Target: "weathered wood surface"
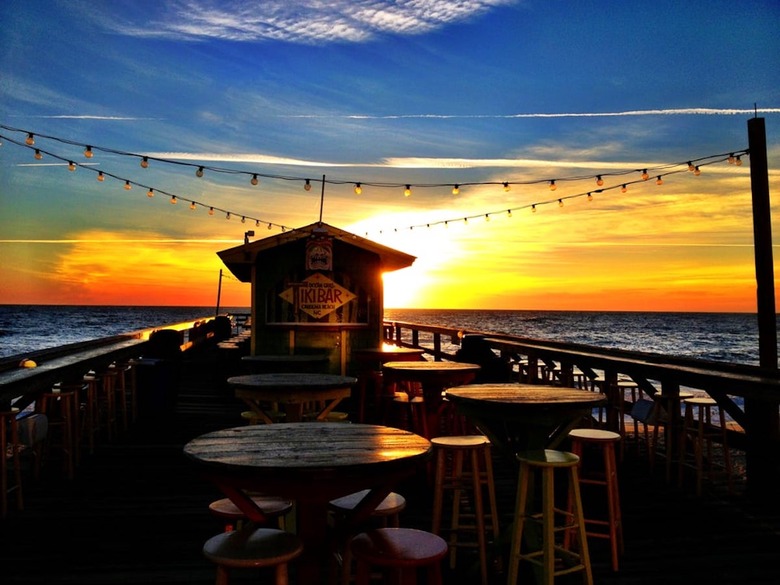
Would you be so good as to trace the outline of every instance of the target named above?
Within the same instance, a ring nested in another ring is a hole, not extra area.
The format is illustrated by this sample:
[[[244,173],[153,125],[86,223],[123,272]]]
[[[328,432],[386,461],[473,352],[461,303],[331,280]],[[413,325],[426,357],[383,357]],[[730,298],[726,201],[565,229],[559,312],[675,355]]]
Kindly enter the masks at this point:
[[[25,472],[25,510],[20,512],[12,505],[9,517],[0,522],[0,582],[4,585],[213,585],[215,569],[201,554],[202,543],[222,529],[222,523],[208,513],[208,503],[223,496],[211,483],[204,481],[183,454],[183,446],[198,435],[238,425],[243,405],[223,389],[223,381],[216,378],[216,355],[195,349],[184,356],[183,383],[175,412],[162,421],[140,420],[119,442],[100,444],[94,455],[83,457],[73,482],[63,478],[58,463],[46,466],[38,482]],[[662,462],[652,471],[645,456],[637,456],[632,445],[626,445],[626,458],[618,464],[626,547],[618,573],[611,572],[608,548],[596,540],[591,546],[595,582],[601,585],[687,585],[691,583],[773,585],[777,583],[777,552],[780,548],[780,511],[752,505],[744,496],[744,484],[737,479],[735,495],[728,495],[722,483],[706,483],[703,497],[694,497],[692,486],[667,485]],[[407,506],[400,516],[401,525],[430,530],[432,493],[424,476],[414,476],[394,489],[406,498]],[[494,459],[502,531],[512,521],[516,475],[498,454]],[[479,580],[473,553],[460,550],[456,570],[445,569],[445,585],[471,585]],[[232,576],[234,585],[263,583],[259,573],[239,571]],[[506,584],[499,565],[491,569],[491,584]],[[509,543],[499,542],[490,553],[505,551]],[[297,563],[292,563],[291,583],[297,583]]]

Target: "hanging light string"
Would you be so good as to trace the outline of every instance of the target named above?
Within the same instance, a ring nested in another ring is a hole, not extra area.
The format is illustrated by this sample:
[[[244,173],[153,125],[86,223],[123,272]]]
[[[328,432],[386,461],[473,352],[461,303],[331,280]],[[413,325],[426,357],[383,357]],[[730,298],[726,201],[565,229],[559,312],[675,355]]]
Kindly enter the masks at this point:
[[[146,168],[152,162],[174,165],[195,169],[196,176],[201,177],[207,173],[241,175],[249,177],[249,181],[253,186],[259,183],[260,178],[288,181],[301,182],[307,191],[311,189],[311,182],[315,181],[333,185],[353,185],[356,194],[362,193],[364,187],[403,189],[405,195],[409,196],[415,188],[451,188],[454,194],[458,193],[462,187],[488,185],[502,186],[506,192],[513,186],[526,186],[540,184],[548,184],[553,189],[562,182],[568,182],[594,179],[599,187],[603,184],[605,177],[625,176],[640,173],[648,173],[655,177],[666,169],[676,167],[683,163],[675,163],[642,169],[630,169],[592,174],[578,175],[521,181],[516,180],[510,181],[415,183],[397,182],[376,182],[328,178],[316,179],[309,177],[270,174],[259,171],[249,171],[188,162],[169,158],[157,157],[100,146],[93,145],[0,124],[1,129],[26,134],[26,146],[32,146],[36,137],[55,141],[84,149],[85,156],[91,158],[96,151],[139,159],[141,167]],[[685,163],[696,165],[712,157],[703,157]],[[746,153],[746,151],[730,153],[730,157]],[[718,157],[724,155],[712,155]]]
[[[326,184],[342,185],[355,184],[355,193],[360,194],[364,185],[377,187],[404,188],[404,195],[409,196],[415,187],[434,188],[451,187],[453,194],[457,194],[462,186],[501,185],[504,191],[509,191],[512,185],[525,185],[548,184],[550,191],[555,191],[560,182],[596,179],[594,190],[541,200],[515,207],[407,226],[403,228],[393,228],[394,232],[422,227],[430,227],[481,218],[489,220],[491,216],[507,214],[511,216],[512,212],[528,209],[534,212],[541,206],[556,203],[563,208],[564,201],[584,197],[591,201],[594,195],[618,189],[624,192],[632,185],[645,183],[652,178],[659,186],[666,176],[687,172],[699,175],[702,167],[726,161],[737,166],[742,164],[741,157],[750,155],[746,148],[729,152],[692,159],[685,162],[672,163],[651,167],[606,173],[521,181],[500,181],[445,183],[391,183],[328,179],[324,176],[316,180]],[[91,160],[97,151],[139,158],[141,167],[147,168],[150,160],[166,163],[196,168],[195,176],[202,176],[206,170],[219,173],[251,175],[250,183],[256,185],[260,177],[304,182],[304,190],[310,190],[312,179],[221,168],[154,157],[91,145],[10,127],[0,124],[0,128],[26,134],[24,142],[0,134],[0,139],[34,151],[36,159],[40,160],[44,154],[67,164],[70,171],[80,167],[96,173],[100,182],[108,176],[124,183],[124,188],[130,190],[134,185],[147,190],[148,197],[153,197],[155,193],[169,197],[172,204],[182,201],[188,202],[193,210],[200,206],[208,209],[209,216],[217,212],[224,213],[226,218],[241,217],[241,222],[254,221],[256,226],[267,225],[268,229],[279,228],[283,232],[295,229],[245,214],[238,213],[165,191],[104,171],[93,168],[95,163],[81,163],[35,146],[35,136],[83,148],[85,157]],[[620,177],[640,173],[640,178],[621,182],[604,187],[604,177]]]
[[[247,214],[241,214],[180,195],[119,176],[110,172],[94,168],[95,163],[80,163],[68,158],[0,134],[0,138],[10,143],[33,150],[38,161],[45,155],[68,165],[69,171],[78,168],[83,168],[96,174],[98,181],[103,182],[107,176],[124,184],[125,190],[131,190],[134,186],[145,190],[149,198],[158,195],[169,197],[170,203],[175,204],[181,201],[189,204],[190,209],[195,210],[199,207],[206,208],[211,216],[218,212],[225,215],[228,220],[234,217],[240,218],[241,223],[254,222],[256,227],[266,225],[268,229],[279,228],[282,232],[293,231],[293,228]]]
[[[391,231],[395,233],[406,230],[413,230],[417,228],[429,228],[441,225],[447,226],[456,223],[467,223],[474,219],[484,219],[488,222],[491,217],[506,215],[511,217],[513,212],[530,209],[533,213],[542,206],[557,203],[559,207],[564,207],[564,201],[585,197],[589,201],[593,200],[595,195],[619,189],[623,193],[627,192],[629,186],[637,184],[643,185],[651,181],[658,185],[664,184],[664,177],[684,173],[690,173],[696,176],[700,176],[702,167],[727,161],[731,165],[742,166],[741,156],[749,156],[749,149],[743,149],[725,154],[713,155],[680,163],[665,165],[664,168],[674,168],[656,175],[658,167],[654,168],[651,176],[647,169],[643,169],[641,178],[608,186],[603,186],[593,190],[533,202],[515,207],[446,219],[393,228]],[[383,234],[386,230],[378,230],[378,234]],[[367,231],[363,236],[370,237]],[[685,168],[677,168],[683,164]],[[551,190],[555,189],[551,184]]]

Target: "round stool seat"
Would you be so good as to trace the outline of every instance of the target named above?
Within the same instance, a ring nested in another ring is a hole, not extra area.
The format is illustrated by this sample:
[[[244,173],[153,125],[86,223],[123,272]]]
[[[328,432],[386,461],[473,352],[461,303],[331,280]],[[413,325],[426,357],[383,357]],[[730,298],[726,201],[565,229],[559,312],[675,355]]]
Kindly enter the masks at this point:
[[[526,451],[517,454],[518,461],[527,463],[529,465],[537,467],[550,467],[559,468],[572,467],[577,465],[580,459],[577,455],[569,452],[544,449],[546,450]]]
[[[600,442],[612,442],[619,441],[621,438],[619,434],[611,431],[588,428],[583,428],[579,429],[575,429],[569,432],[569,437],[585,441]]]
[[[690,398],[685,398],[683,403],[687,404],[699,406],[717,406],[717,401],[711,398],[707,397],[692,397]]]
[[[373,516],[383,517],[396,515],[402,511],[406,506],[406,501],[403,496],[392,491],[375,509],[372,513]],[[329,502],[329,508],[336,512],[343,513],[352,511],[369,491],[366,489],[333,500]]]
[[[448,548],[446,542],[440,537],[431,533],[411,528],[378,528],[358,534],[352,540],[350,545],[354,557],[359,561],[382,567],[407,568],[413,568],[435,564],[446,555]]]
[[[292,501],[280,498],[269,496],[254,496],[250,499],[262,510],[263,514],[273,517],[285,514],[292,510],[293,505]],[[228,497],[215,501],[208,505],[211,513],[220,518],[228,520],[239,520],[244,518],[244,514]]]
[[[261,528],[221,533],[209,539],[203,546],[203,553],[209,560],[223,567],[236,568],[259,568],[285,564],[300,555],[303,550],[303,545],[300,539],[295,535],[281,530]]]
[[[455,435],[451,436],[443,436],[435,437],[430,440],[433,445],[448,448],[460,448],[467,449],[490,444],[489,440],[486,436],[478,435]]]

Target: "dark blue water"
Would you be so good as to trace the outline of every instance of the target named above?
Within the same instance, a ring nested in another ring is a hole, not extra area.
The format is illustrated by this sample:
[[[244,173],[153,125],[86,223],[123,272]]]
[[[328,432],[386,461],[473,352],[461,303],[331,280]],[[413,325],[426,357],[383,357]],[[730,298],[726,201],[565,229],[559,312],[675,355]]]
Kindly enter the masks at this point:
[[[450,327],[472,331],[500,333],[526,337],[580,343],[601,347],[643,351],[753,365],[758,365],[758,329],[756,315],[740,313],[577,312],[571,311],[515,311],[388,309],[385,313],[386,319]],[[214,316],[214,307],[145,307],[0,305],[0,358],[46,348],[206,317]],[[249,313],[249,308],[223,308],[222,313]]]

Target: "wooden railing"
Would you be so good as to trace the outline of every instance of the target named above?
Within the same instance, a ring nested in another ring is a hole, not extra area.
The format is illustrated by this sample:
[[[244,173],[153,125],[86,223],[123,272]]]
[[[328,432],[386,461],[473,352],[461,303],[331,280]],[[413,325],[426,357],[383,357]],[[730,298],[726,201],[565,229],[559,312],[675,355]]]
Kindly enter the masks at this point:
[[[780,372],[753,366],[648,353],[609,349],[585,345],[551,341],[403,322],[385,322],[383,330],[384,341],[408,347],[422,348],[433,360],[452,360],[465,335],[478,335],[491,350],[510,364],[517,376],[531,382],[540,382],[538,375],[539,365],[557,371],[557,383],[572,385],[575,368],[590,378],[602,376],[607,385],[622,377],[629,377],[649,396],[661,393],[668,395],[678,394],[681,388],[697,390],[707,394],[741,427],[729,433],[729,446],[745,450],[749,492],[760,495],[768,491],[774,493],[780,479]]]

